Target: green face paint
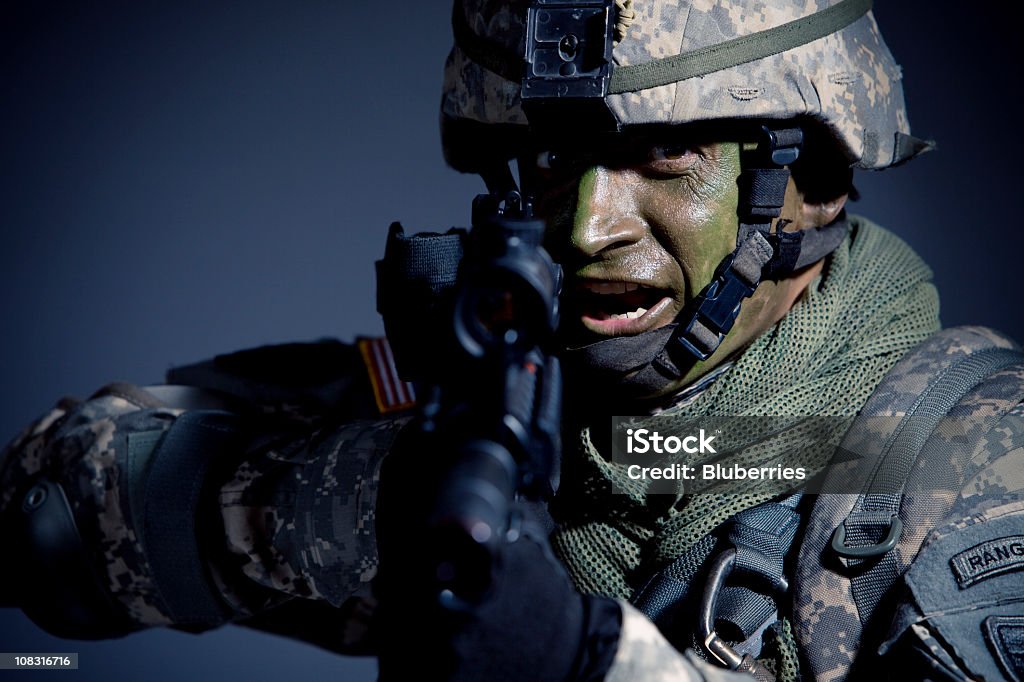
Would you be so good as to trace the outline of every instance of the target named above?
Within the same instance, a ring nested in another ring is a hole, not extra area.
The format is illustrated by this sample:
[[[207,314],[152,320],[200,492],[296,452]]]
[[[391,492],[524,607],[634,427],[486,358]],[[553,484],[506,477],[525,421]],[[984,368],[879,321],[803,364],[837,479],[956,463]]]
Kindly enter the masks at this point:
[[[567,278],[563,317],[572,346],[611,337],[637,334],[672,323],[683,307],[709,283],[720,261],[735,248],[738,194],[736,179],[740,173],[740,146],[735,143],[707,143],[681,147],[656,147],[626,161],[579,164],[573,173],[571,165],[562,160],[560,169],[540,160],[538,174],[542,191],[537,192],[537,209],[550,223],[549,247],[565,268]],[[737,347],[727,341],[726,351],[693,368],[684,381],[700,375]],[[742,315],[730,336],[748,340],[755,315]]]

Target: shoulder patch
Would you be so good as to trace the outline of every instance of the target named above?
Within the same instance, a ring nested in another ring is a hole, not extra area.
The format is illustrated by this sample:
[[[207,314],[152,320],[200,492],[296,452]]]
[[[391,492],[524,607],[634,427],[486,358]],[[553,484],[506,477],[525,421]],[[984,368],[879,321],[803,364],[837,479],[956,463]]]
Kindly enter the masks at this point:
[[[414,407],[416,403],[415,392],[412,384],[402,380],[399,376],[389,342],[386,337],[359,337],[356,342],[369,376],[378,410],[383,415],[401,411]]]
[[[1014,682],[1024,682],[1024,616],[993,616],[985,619],[983,626],[986,639],[996,658],[1007,677]]]
[[[950,563],[960,589],[965,589],[983,580],[1011,571],[1024,569],[1024,535],[1012,535],[1006,537],[998,538],[976,545],[953,556]]]

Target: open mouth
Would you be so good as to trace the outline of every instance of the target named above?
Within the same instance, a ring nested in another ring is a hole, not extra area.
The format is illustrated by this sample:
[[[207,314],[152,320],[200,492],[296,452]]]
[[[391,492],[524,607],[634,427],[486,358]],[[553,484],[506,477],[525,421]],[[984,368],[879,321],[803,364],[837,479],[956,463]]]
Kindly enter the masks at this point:
[[[582,323],[589,331],[603,335],[621,335],[636,334],[654,328],[672,302],[671,293],[663,289],[648,286],[633,282],[586,280],[579,283],[576,291],[577,305]]]

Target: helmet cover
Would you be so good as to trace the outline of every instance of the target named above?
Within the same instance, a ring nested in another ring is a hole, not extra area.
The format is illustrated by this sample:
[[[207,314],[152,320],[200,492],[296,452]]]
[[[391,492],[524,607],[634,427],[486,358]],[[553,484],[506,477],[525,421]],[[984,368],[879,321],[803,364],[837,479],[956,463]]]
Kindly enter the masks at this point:
[[[809,119],[821,124],[853,167],[879,169],[902,163],[931,147],[910,135],[899,68],[884,42],[870,8],[870,0],[675,0],[615,0],[617,38],[612,51],[612,84],[604,100],[620,128],[646,124],[666,124],[753,119]],[[529,124],[521,106],[521,82],[509,78],[515,69],[498,70],[458,39],[446,62],[442,106],[443,141],[447,160],[458,168],[451,149],[457,144],[452,121],[519,127]],[[459,37],[459,22],[489,51],[510,57],[521,71],[524,64],[527,0],[456,0],[453,19]],[[691,68],[674,71],[666,68],[673,58],[689,62]],[[724,62],[717,57],[739,46],[741,56]],[[814,30],[828,32],[814,39]]]

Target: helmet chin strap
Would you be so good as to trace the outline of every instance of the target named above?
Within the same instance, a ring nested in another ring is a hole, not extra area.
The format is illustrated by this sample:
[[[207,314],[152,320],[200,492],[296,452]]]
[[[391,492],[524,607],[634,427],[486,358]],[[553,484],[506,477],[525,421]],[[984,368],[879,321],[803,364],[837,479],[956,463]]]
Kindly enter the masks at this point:
[[[697,361],[707,360],[718,348],[739,315],[742,302],[752,294],[763,279],[778,279],[815,262],[832,252],[845,238],[848,228],[844,211],[828,226],[793,232],[782,232],[787,221],[778,220],[772,232],[772,222],[780,217],[790,173],[788,166],[797,159],[803,139],[801,128],[772,129],[762,125],[762,137],[754,151],[745,154],[739,182],[740,189],[739,222],[736,248],[721,261],[711,282],[680,313],[671,324],[636,335],[611,338],[565,351],[562,356],[567,373],[600,381],[615,380],[630,397],[652,395],[685,375]]]

